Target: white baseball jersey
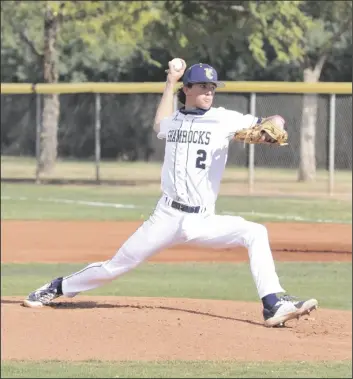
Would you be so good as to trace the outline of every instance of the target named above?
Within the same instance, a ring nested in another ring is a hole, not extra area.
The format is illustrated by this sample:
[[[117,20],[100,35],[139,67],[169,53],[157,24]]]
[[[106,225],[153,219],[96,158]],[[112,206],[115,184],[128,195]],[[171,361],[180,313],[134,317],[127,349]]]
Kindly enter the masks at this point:
[[[161,189],[164,194],[175,200],[188,205],[209,207],[215,203],[218,195],[221,181],[227,160],[229,144],[236,131],[240,129],[251,127],[257,122],[257,118],[248,114],[244,114],[221,107],[217,108],[212,108],[203,115],[187,114],[177,111],[171,116],[162,120],[160,126],[160,131],[157,136],[161,139],[166,139],[165,155],[161,178]]]

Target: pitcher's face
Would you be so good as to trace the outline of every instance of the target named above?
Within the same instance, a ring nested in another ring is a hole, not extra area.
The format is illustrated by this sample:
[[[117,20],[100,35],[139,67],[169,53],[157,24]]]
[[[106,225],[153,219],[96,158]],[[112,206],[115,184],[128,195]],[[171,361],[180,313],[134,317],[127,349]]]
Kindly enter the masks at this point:
[[[212,105],[215,95],[216,85],[212,83],[196,83],[190,88],[185,85],[184,90],[186,97],[186,107],[195,107],[203,109],[209,109]]]

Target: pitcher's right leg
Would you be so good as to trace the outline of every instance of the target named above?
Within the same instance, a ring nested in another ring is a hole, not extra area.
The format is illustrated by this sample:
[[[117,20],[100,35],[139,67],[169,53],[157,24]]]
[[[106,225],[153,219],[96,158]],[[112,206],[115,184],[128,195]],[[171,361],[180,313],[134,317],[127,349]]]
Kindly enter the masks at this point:
[[[24,301],[23,305],[29,307],[41,307],[48,304],[56,298],[62,295],[69,297],[73,297],[81,292],[91,290],[110,282],[119,276],[133,269],[145,260],[163,249],[173,245],[181,241],[180,225],[180,221],[176,216],[172,217],[161,209],[157,209],[153,215],[146,221],[142,225],[123,245],[112,259],[102,262],[93,263],[79,271],[63,278],[58,278],[31,293]]]

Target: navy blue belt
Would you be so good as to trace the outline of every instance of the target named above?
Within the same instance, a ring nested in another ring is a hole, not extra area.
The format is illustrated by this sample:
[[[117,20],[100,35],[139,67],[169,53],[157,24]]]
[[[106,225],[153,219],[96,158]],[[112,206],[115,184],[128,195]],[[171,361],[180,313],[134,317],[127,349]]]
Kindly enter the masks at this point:
[[[177,209],[184,212],[189,213],[199,213],[201,207],[199,206],[190,206],[176,202],[177,201],[172,201],[171,206],[172,208]]]

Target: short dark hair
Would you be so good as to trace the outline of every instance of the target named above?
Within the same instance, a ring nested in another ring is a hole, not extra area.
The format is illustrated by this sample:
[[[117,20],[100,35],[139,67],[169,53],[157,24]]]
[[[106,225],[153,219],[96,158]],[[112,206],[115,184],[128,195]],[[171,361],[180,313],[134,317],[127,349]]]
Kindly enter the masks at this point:
[[[178,100],[181,104],[185,105],[186,101],[186,96],[183,89],[184,87],[184,85],[182,85],[177,91],[177,96]],[[192,88],[193,84],[192,83],[188,83],[186,86],[189,88]]]

